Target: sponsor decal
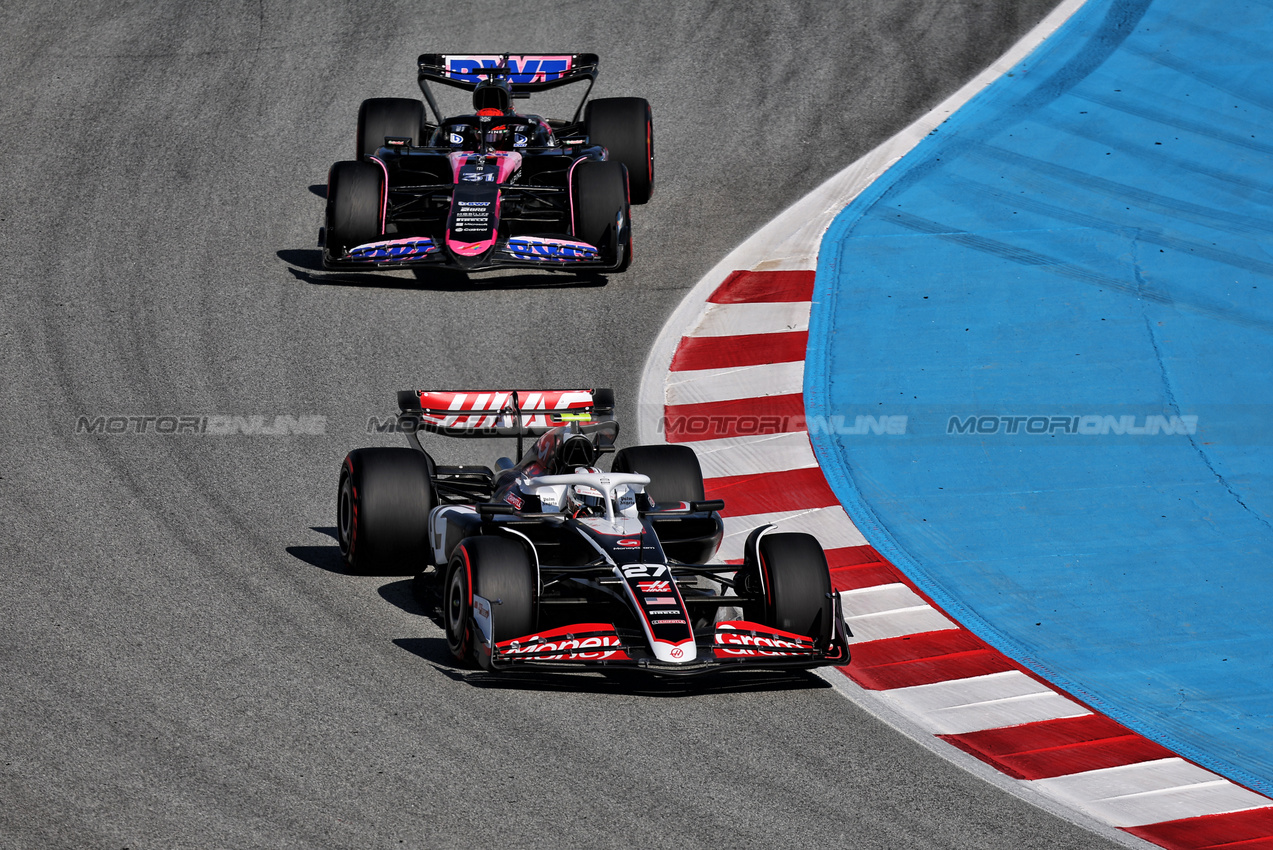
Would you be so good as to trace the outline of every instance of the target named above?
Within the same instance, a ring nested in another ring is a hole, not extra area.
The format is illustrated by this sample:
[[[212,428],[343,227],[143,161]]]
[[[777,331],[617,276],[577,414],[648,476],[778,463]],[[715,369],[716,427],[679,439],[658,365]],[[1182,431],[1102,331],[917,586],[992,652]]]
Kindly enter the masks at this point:
[[[491,610],[489,601],[474,593],[472,609],[474,620],[482,636],[483,642],[489,644],[492,635],[491,628]]]
[[[420,420],[436,427],[478,430],[512,426],[518,423],[509,411],[513,391],[421,391],[419,395],[421,406],[426,412],[420,415]],[[526,410],[567,410],[590,407],[593,403],[592,393],[586,390],[534,391],[520,390],[519,394],[520,406]],[[532,428],[552,428],[551,413],[521,414],[520,424]],[[525,470],[526,475],[537,475],[543,472],[543,465],[535,464]]]
[[[644,598],[647,606],[670,605],[676,605],[678,601],[675,597],[668,596],[664,597],[652,597],[648,596]]]
[[[640,539],[632,538],[625,538],[617,541],[616,545],[625,548],[633,548],[640,547],[641,543]]]
[[[511,490],[504,496],[504,501],[511,505],[517,510],[521,510],[524,504],[524,500]]]
[[[525,147],[528,143],[528,139],[526,135],[519,133],[514,133],[514,147]]]
[[[677,647],[671,650],[669,654],[675,659],[679,659],[683,657],[684,652],[681,648]]]
[[[613,660],[628,659],[627,654],[620,649],[622,642],[617,636],[597,636],[578,639],[568,639],[553,641],[545,641],[533,636],[524,644],[514,640],[507,646],[501,645],[499,654],[511,656],[524,656],[534,660]]]
[[[465,140],[462,134],[453,132],[449,134],[449,141],[451,145],[456,146],[463,145]]]
[[[640,593],[667,593],[671,592],[671,585],[670,581],[664,580],[657,580],[653,581],[641,581],[636,584]]]
[[[687,624],[686,619],[657,619],[651,621],[653,625],[670,624],[679,624],[683,625]]]
[[[508,79],[513,83],[533,83],[559,80],[570,70],[572,57],[568,55],[523,55],[509,57],[507,63],[510,73]],[[487,77],[472,72],[476,69],[500,67],[502,57],[491,55],[446,56],[446,70],[454,80],[476,83]]]
[[[490,232],[492,221],[492,203],[488,201],[458,201],[456,210],[454,214],[454,223],[450,231],[457,234],[472,233],[478,233],[485,234]]]
[[[518,259],[527,260],[562,261],[596,261],[601,256],[595,247],[586,243],[576,241],[524,236],[511,238],[507,244],[507,250]]]
[[[809,655],[815,650],[810,638],[772,628],[755,623],[739,621],[718,623],[715,635],[715,653],[717,657],[763,657]]]
[[[679,608],[673,608],[671,609],[653,609],[648,611],[649,614],[653,616],[666,615],[681,615],[682,613]]]
[[[419,258],[438,251],[439,247],[431,238],[425,237],[410,238],[369,243],[352,248],[349,252],[349,259],[370,262],[405,261]]]

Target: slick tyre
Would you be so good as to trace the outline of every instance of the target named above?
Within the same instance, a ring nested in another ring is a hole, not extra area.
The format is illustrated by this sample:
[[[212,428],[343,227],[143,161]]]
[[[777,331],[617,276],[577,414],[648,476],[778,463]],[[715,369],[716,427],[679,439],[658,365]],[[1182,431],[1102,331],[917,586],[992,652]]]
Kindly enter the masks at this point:
[[[745,545],[745,574],[749,591],[763,593],[762,622],[772,627],[812,638],[818,646],[824,649],[830,645],[833,631],[834,606],[828,566],[821,546],[813,536],[805,533],[764,533],[762,528],[752,532]]]
[[[621,162],[626,166],[629,176],[630,202],[634,204],[644,204],[652,197],[654,186],[654,163],[652,115],[648,102],[644,98],[618,97],[592,100],[587,104],[584,115],[585,131],[591,143],[604,146],[608,150],[610,160]]]
[[[536,598],[536,576],[534,566],[525,548],[520,542],[506,537],[481,536],[466,538],[457,546],[447,569],[442,592],[443,615],[448,646],[455,658],[465,664],[474,661],[477,642],[473,615],[474,595],[490,602],[490,624],[492,640],[495,644],[530,634],[535,628]]]
[[[572,177],[573,231],[576,238],[609,252],[608,261],[619,264],[615,271],[624,271],[631,262],[632,244],[627,187],[627,171],[621,163],[610,161],[583,161],[575,167]]]
[[[376,241],[383,233],[383,203],[385,187],[384,173],[378,166],[365,162],[342,161],[334,164],[329,172],[327,193],[325,245],[328,254],[336,258],[358,245]]]
[[[645,491],[656,504],[671,505],[677,502],[689,502],[704,500],[704,485],[700,464],[694,451],[686,445],[651,445],[626,448],[617,452],[612,462],[612,472],[640,473],[649,476],[651,480]]]
[[[422,570],[427,558],[427,532],[428,516],[435,503],[431,474],[432,461],[423,452],[406,448],[366,448],[350,451],[341,468],[338,491],[337,516],[338,539],[345,568],[355,574],[411,574]]]
[[[384,145],[385,137],[410,138],[414,146],[423,146],[424,106],[421,101],[402,98],[371,98],[363,101],[359,108],[356,144],[356,157],[360,160],[373,154]]]
[[[691,448],[681,445],[632,446],[615,453],[611,471],[640,473],[649,476],[651,481],[646,487],[646,492],[657,508],[676,508],[678,504],[704,500],[704,483],[697,456]],[[707,563],[716,553],[723,535],[723,526],[718,515],[713,514],[690,517],[652,520],[667,558],[687,564]]]

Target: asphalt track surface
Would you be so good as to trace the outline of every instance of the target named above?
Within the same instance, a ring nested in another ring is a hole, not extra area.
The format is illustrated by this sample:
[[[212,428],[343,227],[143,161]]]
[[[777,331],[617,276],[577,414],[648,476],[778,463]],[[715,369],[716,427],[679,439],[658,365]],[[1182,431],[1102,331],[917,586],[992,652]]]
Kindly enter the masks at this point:
[[[1049,8],[1049,2],[878,2],[845,4],[694,4],[592,7],[564,3],[362,4],[7,4],[0,12],[0,226],[4,247],[0,321],[0,504],[4,505],[0,647],[0,846],[23,848],[522,846],[757,846],[1093,848],[1101,839],[984,784],[865,714],[812,674],[670,685],[587,677],[496,680],[454,666],[435,621],[411,599],[404,576],[345,576],[331,535],[337,466],[348,448],[397,442],[367,431],[368,416],[391,414],[396,389],[612,385],[629,420],[647,346],[686,290],[735,245],[803,194],[924,112],[1012,43]],[[505,274],[458,281],[398,273],[349,277],[320,271],[315,243],[327,165],[351,154],[356,107],[364,96],[412,96],[418,51],[595,50],[604,62],[595,95],[646,95],[655,108],[659,182],[653,203],[634,211],[637,259],[630,273],[605,281]],[[291,416],[322,434],[77,434],[80,416]],[[432,443],[444,462],[491,462],[501,444]]]

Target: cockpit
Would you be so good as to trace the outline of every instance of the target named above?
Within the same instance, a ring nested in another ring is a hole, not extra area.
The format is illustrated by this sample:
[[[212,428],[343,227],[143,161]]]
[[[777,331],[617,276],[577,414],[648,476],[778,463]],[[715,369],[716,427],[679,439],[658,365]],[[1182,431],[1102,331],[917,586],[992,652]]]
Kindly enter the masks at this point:
[[[534,116],[513,115],[495,118],[475,115],[455,117],[447,120],[436,129],[430,142],[430,146],[459,150],[480,152],[497,151],[519,151],[528,148],[552,147],[555,143],[550,128]]]

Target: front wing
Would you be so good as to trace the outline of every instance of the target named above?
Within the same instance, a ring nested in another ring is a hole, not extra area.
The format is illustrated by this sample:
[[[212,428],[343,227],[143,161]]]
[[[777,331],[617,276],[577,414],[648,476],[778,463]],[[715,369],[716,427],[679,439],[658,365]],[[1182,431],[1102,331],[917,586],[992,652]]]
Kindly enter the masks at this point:
[[[325,249],[323,253],[324,267],[328,269],[361,269],[442,268],[468,272],[507,268],[530,268],[573,271],[579,270],[614,271],[624,264],[624,247],[619,246],[611,259],[602,248],[568,237],[517,236],[498,240],[491,248],[478,255],[466,256],[451,250],[443,240],[425,236],[387,239],[356,246],[346,252],[334,254]]]
[[[496,643],[490,639],[492,608],[475,596],[475,611],[481,608],[474,623],[479,666],[492,671],[544,671],[577,672],[602,669],[632,669],[668,676],[695,675],[714,671],[804,669],[832,665],[846,665],[850,662],[849,637],[838,595],[834,605],[834,628],[829,646],[819,647],[813,639],[743,619],[716,623],[713,630],[695,633],[696,659],[682,664],[656,660],[640,630],[618,628],[612,623],[581,623],[538,632],[516,639]]]

